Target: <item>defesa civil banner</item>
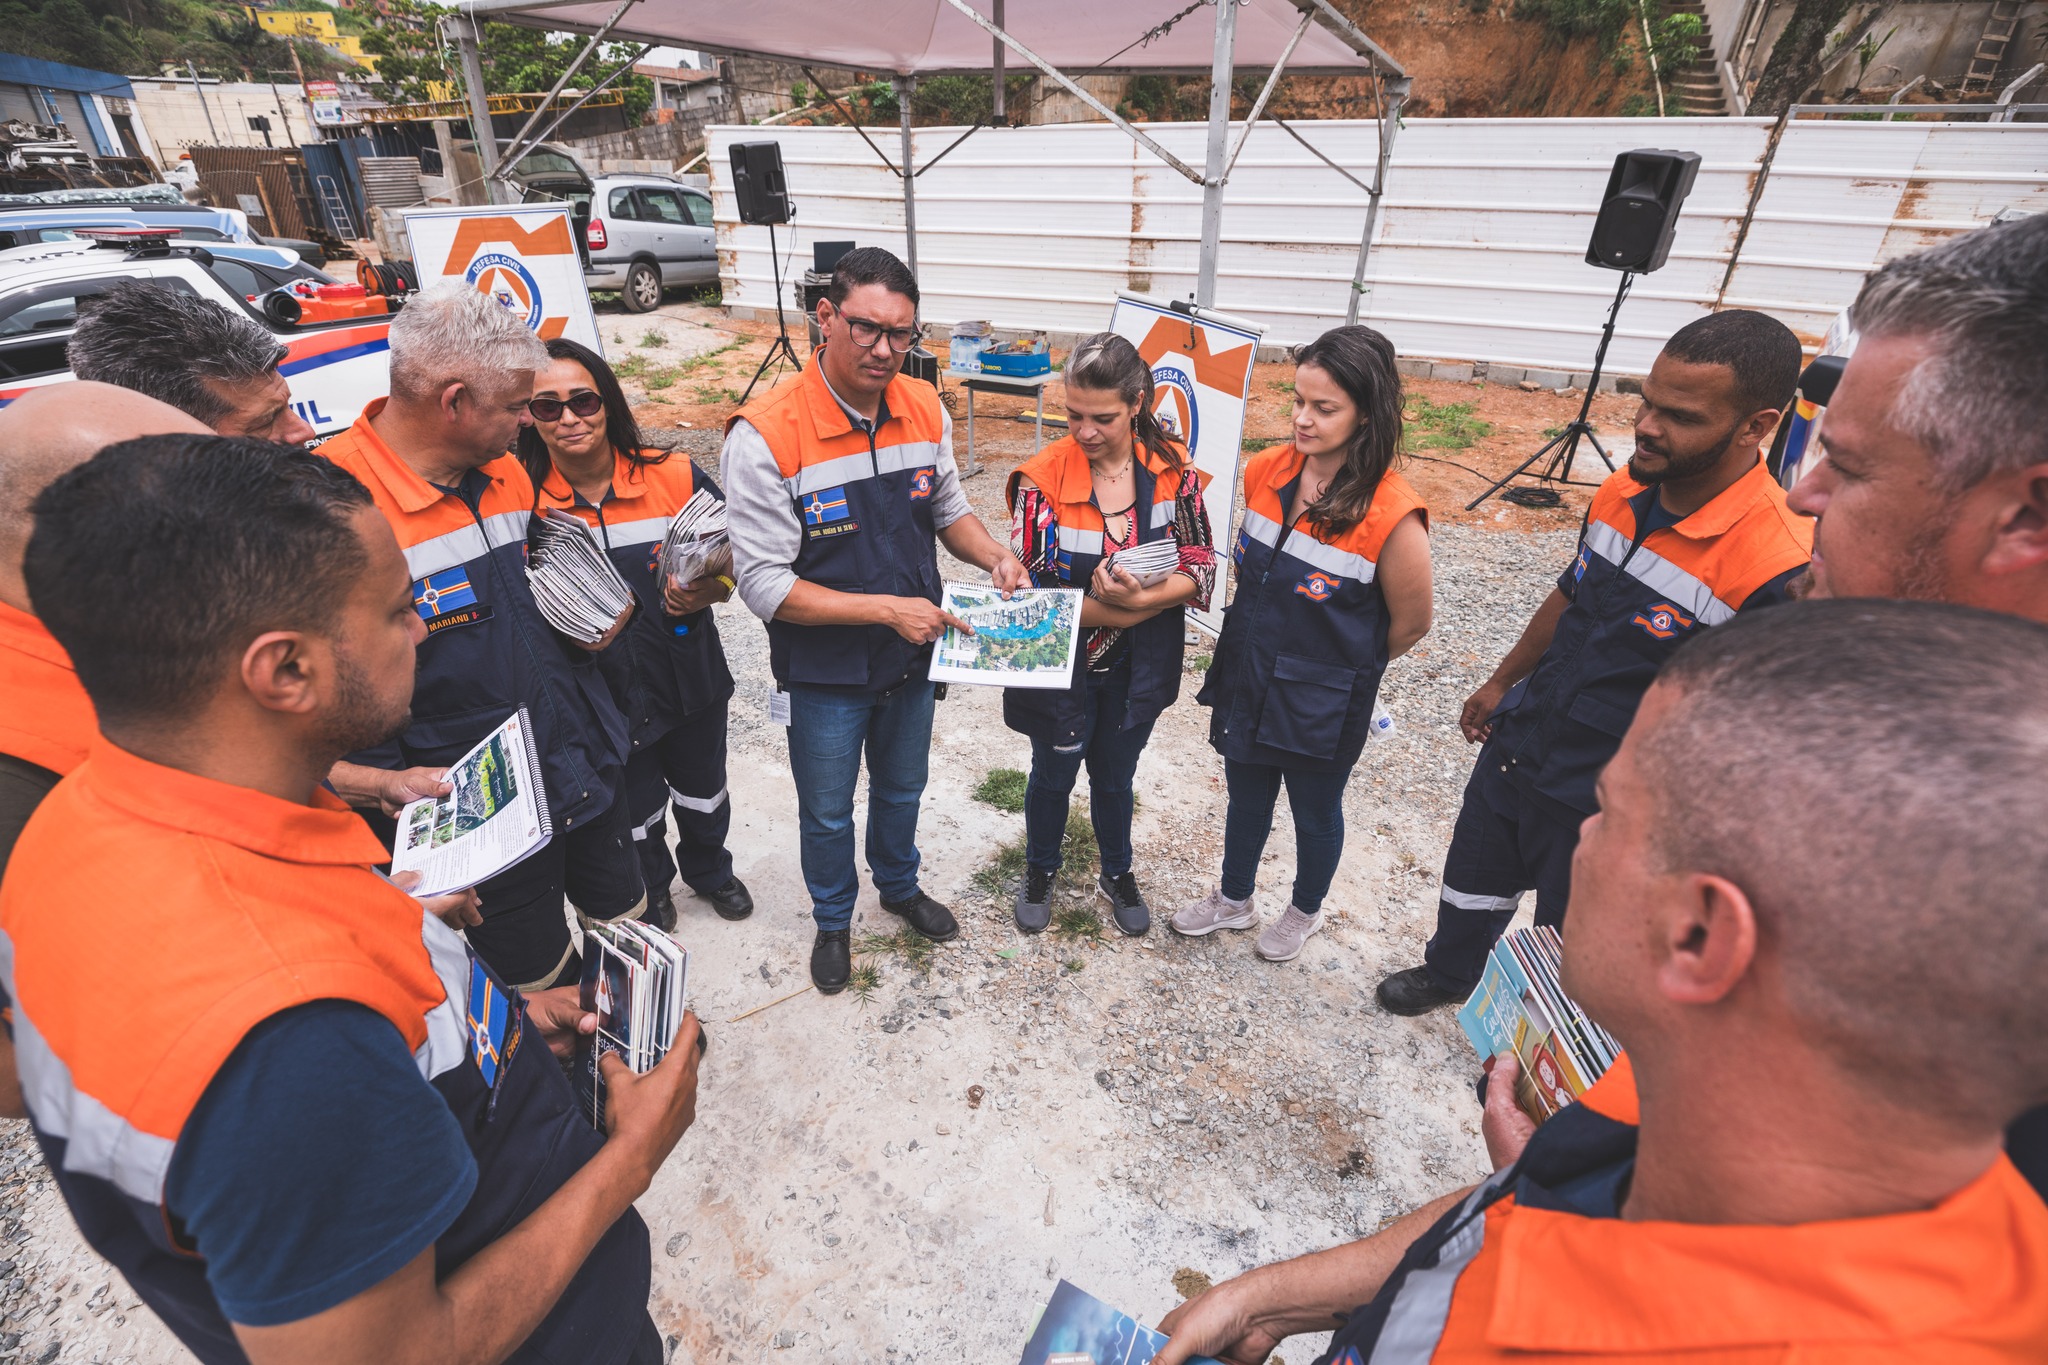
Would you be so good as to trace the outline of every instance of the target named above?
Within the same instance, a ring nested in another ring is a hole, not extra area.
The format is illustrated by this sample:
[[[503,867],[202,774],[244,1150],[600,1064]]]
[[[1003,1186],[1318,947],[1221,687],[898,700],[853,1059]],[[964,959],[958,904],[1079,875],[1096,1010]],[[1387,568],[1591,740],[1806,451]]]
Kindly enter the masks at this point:
[[[603,353],[574,235],[575,227],[566,202],[503,206],[433,207],[401,210],[422,288],[447,280],[459,280],[493,297],[518,316],[544,341],[564,336]]]
[[[1184,313],[1165,300],[1119,290],[1109,330],[1130,339],[1151,367],[1155,384],[1154,409],[1162,424],[1186,441],[1197,468],[1209,476],[1203,499],[1218,553],[1218,574],[1210,610],[1198,613],[1190,609],[1188,619],[1213,633],[1220,632],[1230,559],[1226,552],[1231,532],[1249,386],[1257,345],[1265,330],[1256,324],[1203,308]]]

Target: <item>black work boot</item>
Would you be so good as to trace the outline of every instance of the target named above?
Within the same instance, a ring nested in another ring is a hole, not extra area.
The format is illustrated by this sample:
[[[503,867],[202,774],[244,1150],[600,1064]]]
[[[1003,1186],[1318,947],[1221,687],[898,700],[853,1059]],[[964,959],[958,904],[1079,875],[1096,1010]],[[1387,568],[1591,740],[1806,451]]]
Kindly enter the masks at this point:
[[[817,931],[810,963],[810,973],[816,989],[822,994],[836,994],[846,987],[851,974],[850,929],[822,930]]]
[[[736,875],[723,886],[711,891],[698,893],[709,902],[718,915],[728,921],[746,920],[754,911],[754,903],[750,892]]]
[[[902,917],[912,929],[935,942],[945,942],[957,937],[960,929],[949,908],[919,890],[913,897],[901,902],[881,901],[881,907],[890,914]]]
[[[1028,867],[1014,905],[1014,917],[1018,929],[1024,933],[1035,934],[1047,929],[1050,921],[1050,898],[1056,873]]]
[[[671,892],[666,886],[657,890],[650,888],[647,897],[647,906],[641,917],[643,922],[665,933],[673,933],[677,923],[677,914]]]
[[[1439,984],[1426,968],[1418,966],[1396,972],[1383,979],[1376,989],[1376,997],[1381,1006],[1391,1013],[1404,1016],[1419,1016],[1443,1005],[1461,1003],[1469,993],[1450,990]]]

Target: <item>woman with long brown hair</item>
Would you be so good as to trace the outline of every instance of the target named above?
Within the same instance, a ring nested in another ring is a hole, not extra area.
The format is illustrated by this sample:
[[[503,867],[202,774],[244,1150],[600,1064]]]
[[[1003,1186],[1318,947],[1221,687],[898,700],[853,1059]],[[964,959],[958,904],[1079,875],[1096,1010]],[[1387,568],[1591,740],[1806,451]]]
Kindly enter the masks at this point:
[[[1007,689],[1004,704],[1005,723],[1032,739],[1032,766],[1026,795],[1027,865],[1013,912],[1019,929],[1034,934],[1049,924],[1051,891],[1060,863],[1070,795],[1084,761],[1089,770],[1090,814],[1102,862],[1097,891],[1109,902],[1117,929],[1132,936],[1148,932],[1151,917],[1130,865],[1134,770],[1158,715],[1177,698],[1184,645],[1184,605],[1205,605],[1213,585],[1215,557],[1202,495],[1203,477],[1192,468],[1184,444],[1162,426],[1154,412],[1152,372],[1129,339],[1105,332],[1082,340],[1069,357],[1063,378],[1070,434],[1027,460],[1011,475],[1012,548],[1039,588],[1083,587],[1082,654],[1067,690]],[[1178,547],[1177,567],[1150,587],[1108,561],[1117,551],[1166,538]]]
[[[734,593],[729,551],[691,583],[661,582],[656,559],[671,519],[699,488],[723,499],[717,485],[687,458],[646,446],[613,370],[598,354],[566,338],[547,342],[551,364],[537,375],[528,409],[533,425],[520,428],[517,451],[535,486],[538,506],[561,508],[588,522],[613,564],[632,587],[639,604],[619,646],[599,658],[630,731],[625,793],[648,895],[647,921],[669,931],[677,921],[671,886],[677,875],[724,919],[748,917],[754,905],[725,845],[731,816],[726,777],[727,709],[734,686],[710,608]],[[667,808],[672,802],[679,835],[672,858],[666,834]]]
[[[1342,853],[1344,788],[1368,738],[1382,673],[1430,629],[1432,586],[1425,504],[1396,469],[1402,430],[1402,392],[1392,344],[1373,328],[1350,326],[1333,329],[1297,352],[1292,443],[1258,452],[1243,473],[1246,512],[1233,550],[1238,582],[1198,703],[1212,708],[1211,743],[1224,758],[1228,801],[1221,885],[1171,918],[1173,929],[1190,936],[1257,925],[1253,883],[1283,782],[1296,833],[1296,870],[1290,905],[1258,936],[1257,951],[1270,961],[1292,960],[1322,923],[1320,909]]]

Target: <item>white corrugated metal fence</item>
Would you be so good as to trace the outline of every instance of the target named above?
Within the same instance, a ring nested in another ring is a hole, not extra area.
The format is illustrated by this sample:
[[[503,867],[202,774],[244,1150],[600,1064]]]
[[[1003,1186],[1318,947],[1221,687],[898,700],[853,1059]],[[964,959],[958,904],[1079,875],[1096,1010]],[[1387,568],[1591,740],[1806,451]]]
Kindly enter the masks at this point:
[[[2014,207],[2048,212],[2048,125],[1792,121],[1779,142],[1732,272],[1730,267],[1770,141],[1767,119],[1409,120],[1397,133],[1360,316],[1389,334],[1404,354],[1584,371],[1618,278],[1582,260],[1599,198],[1616,153],[1646,144],[1700,152],[1703,162],[1665,269],[1639,279],[1622,313],[1609,371],[1641,374],[1671,331],[1720,305],[1764,308],[1814,342],[1874,265]],[[980,131],[916,181],[920,275],[928,321],[986,318],[998,324],[1085,333],[1105,326],[1117,288],[1177,298],[1193,294],[1201,192],[1107,124],[1073,124]],[[1302,342],[1343,321],[1367,196],[1276,127],[1255,129],[1228,185],[1216,307],[1266,325],[1273,342]],[[782,232],[784,300],[818,240],[846,240],[904,250],[900,181],[849,128],[714,127],[710,158],[725,302],[742,308],[773,308],[767,229],[739,225],[727,170],[731,143],[770,137],[780,143],[798,219]],[[1369,182],[1377,151],[1374,121],[1295,123],[1321,151]],[[1146,130],[1176,154],[1199,164],[1204,130],[1199,124],[1152,124]],[[936,157],[961,129],[917,129],[917,157]],[[894,156],[895,135],[876,139]]]

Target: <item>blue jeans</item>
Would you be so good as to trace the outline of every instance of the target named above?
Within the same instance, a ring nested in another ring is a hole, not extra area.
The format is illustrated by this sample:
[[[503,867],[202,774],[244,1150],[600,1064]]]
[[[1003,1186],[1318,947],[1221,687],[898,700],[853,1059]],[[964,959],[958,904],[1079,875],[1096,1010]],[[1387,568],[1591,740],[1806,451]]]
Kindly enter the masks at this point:
[[[886,902],[904,902],[918,894],[920,859],[915,843],[921,796],[927,781],[935,689],[929,680],[914,677],[889,694],[875,695],[799,687],[790,688],[789,753],[799,806],[801,866],[820,930],[848,929],[859,889],[854,860],[853,804],[863,751],[868,765],[869,787],[865,851],[876,889]]]
[[[1225,758],[1228,801],[1221,880],[1222,894],[1233,900],[1243,900],[1253,893],[1257,869],[1270,830],[1279,789],[1285,781],[1296,837],[1296,872],[1291,903],[1306,915],[1318,913],[1341,858],[1344,832],[1342,796],[1352,770],[1313,772],[1271,765],[1238,762]]]
[[[1133,779],[1137,763],[1153,729],[1153,722],[1121,730],[1128,707],[1130,669],[1126,663],[1106,674],[1088,676],[1088,700],[1081,741],[1066,749],[1036,738],[1032,739],[1032,767],[1026,793],[1027,866],[1047,873],[1059,870],[1070,795],[1085,758],[1089,774],[1091,820],[1099,849],[1102,875],[1113,878],[1131,870],[1133,856],[1130,837],[1133,808]]]

